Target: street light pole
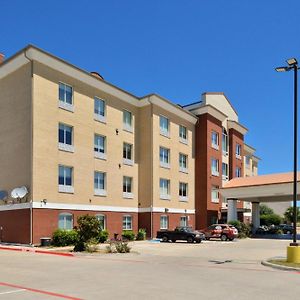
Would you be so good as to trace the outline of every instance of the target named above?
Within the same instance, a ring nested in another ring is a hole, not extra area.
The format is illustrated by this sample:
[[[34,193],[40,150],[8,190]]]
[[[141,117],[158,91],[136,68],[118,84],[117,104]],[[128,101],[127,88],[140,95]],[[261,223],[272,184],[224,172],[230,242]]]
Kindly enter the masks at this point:
[[[294,71],[294,154],[293,187],[293,242],[289,244],[291,245],[289,246],[298,246],[297,239],[297,105],[297,92],[298,94],[297,87],[298,81],[297,77],[298,73],[298,63],[296,59],[292,58],[287,60],[288,66],[283,67],[279,67],[275,69],[278,72],[284,72],[292,70]]]

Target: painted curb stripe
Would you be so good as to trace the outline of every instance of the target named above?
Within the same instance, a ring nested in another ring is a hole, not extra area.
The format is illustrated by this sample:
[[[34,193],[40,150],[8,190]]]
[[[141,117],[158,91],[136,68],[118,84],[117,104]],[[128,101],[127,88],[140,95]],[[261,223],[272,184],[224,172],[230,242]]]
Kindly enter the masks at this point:
[[[75,255],[71,253],[66,253],[51,251],[42,250],[38,250],[34,248],[20,248],[10,247],[0,246],[0,250],[8,250],[15,251],[28,252],[42,254],[47,254],[60,256],[71,257],[75,257]]]

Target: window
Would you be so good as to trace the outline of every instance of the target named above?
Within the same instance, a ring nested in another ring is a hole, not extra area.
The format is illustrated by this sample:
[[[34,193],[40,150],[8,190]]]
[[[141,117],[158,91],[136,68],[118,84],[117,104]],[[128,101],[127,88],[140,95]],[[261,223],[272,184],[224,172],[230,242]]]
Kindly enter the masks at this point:
[[[73,89],[72,87],[68,85],[63,83],[59,83],[59,107],[68,110],[73,111]]]
[[[72,152],[74,152],[73,141],[73,127],[60,123],[59,124],[58,135],[59,145],[59,149],[62,150]]]
[[[59,229],[68,230],[72,230],[73,228],[73,215],[69,213],[60,213],[59,216],[58,227]]]
[[[181,216],[180,219],[180,225],[181,227],[185,227],[188,226],[187,217],[188,216]]]
[[[165,117],[161,116],[160,117],[160,134],[165,135],[163,136],[169,137],[169,119]]]
[[[104,136],[99,135],[95,134],[94,137],[94,156],[97,158],[102,159],[106,159],[106,137]]]
[[[235,172],[236,170],[235,175],[237,177],[241,177],[241,168],[237,167],[236,168]]]
[[[188,191],[188,185],[187,183],[179,182],[179,200],[182,201],[187,201]]]
[[[133,198],[132,187],[132,177],[130,177],[124,176],[123,179],[123,197],[126,198]]]
[[[180,142],[187,144],[187,128],[181,125],[179,127],[179,136]]]
[[[127,131],[131,132],[133,131],[132,126],[132,116],[131,112],[130,112],[126,110],[124,110],[123,113],[123,129]]]
[[[222,131],[222,148],[223,154],[228,155],[228,136],[227,132],[225,128],[223,128]]]
[[[94,99],[94,116],[95,120],[97,120],[101,122],[106,122],[106,108],[105,101],[96,97]]]
[[[123,224],[122,229],[125,230],[132,230],[132,216],[126,215],[124,216],[123,217]]]
[[[73,173],[73,168],[71,167],[64,166],[60,165],[59,168],[59,176],[58,180],[59,186],[59,192],[72,193],[74,192],[74,187],[73,189],[72,183],[73,177],[72,179]]]
[[[219,203],[219,187],[217,186],[212,186],[211,191],[211,201],[215,203]]]
[[[127,143],[123,143],[123,163],[127,165],[133,165],[133,157],[132,150],[133,146],[132,145]]]
[[[219,176],[219,161],[218,159],[212,158],[211,161],[211,169],[212,175],[217,176]]]
[[[106,173],[95,171],[94,174],[94,194],[100,196],[106,196]]]
[[[170,150],[166,148],[162,147],[160,147],[160,166],[166,168],[170,168]]]
[[[160,198],[162,199],[166,199],[166,200],[170,199],[170,180],[166,179],[162,179],[161,177],[160,182]]]
[[[211,138],[212,146],[213,148],[217,150],[219,149],[219,136],[217,132],[213,131],[212,132]]]
[[[247,155],[245,158],[246,169],[247,167],[249,170],[250,166],[250,156]]]
[[[236,158],[241,159],[241,145],[237,143],[236,146]]]
[[[228,164],[226,163],[222,163],[222,179],[224,180],[228,180]]]
[[[160,229],[165,230],[163,229],[168,229],[168,216],[161,216],[160,219]]]
[[[179,168],[180,172],[188,173],[187,172],[188,167],[187,162],[187,155],[180,153],[179,156]]]
[[[98,220],[99,221],[101,230],[105,230],[106,228],[106,219],[105,215],[99,214],[95,215],[95,216]]]

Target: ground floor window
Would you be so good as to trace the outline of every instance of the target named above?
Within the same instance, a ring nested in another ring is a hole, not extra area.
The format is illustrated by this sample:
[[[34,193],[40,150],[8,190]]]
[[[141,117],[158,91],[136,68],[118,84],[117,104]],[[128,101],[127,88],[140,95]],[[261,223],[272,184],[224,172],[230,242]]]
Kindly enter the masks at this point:
[[[188,226],[187,221],[187,216],[181,216],[180,219],[180,226],[184,227]]]
[[[69,213],[63,213],[59,214],[58,228],[60,229],[69,230],[73,229],[73,215]]]
[[[168,229],[168,216],[161,216],[160,219],[160,229]]]
[[[100,226],[101,230],[105,230],[106,228],[106,219],[105,215],[99,214],[97,215],[96,216],[96,217],[100,223]]]
[[[123,230],[132,230],[132,216],[126,215],[127,216],[123,216]]]

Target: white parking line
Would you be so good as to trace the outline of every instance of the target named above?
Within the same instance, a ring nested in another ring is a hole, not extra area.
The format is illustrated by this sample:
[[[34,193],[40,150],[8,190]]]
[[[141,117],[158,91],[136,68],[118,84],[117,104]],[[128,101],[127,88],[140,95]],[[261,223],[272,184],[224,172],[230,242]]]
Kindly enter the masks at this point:
[[[21,289],[17,290],[13,290],[5,292],[0,292],[0,295],[8,294],[22,292],[23,291],[27,291],[24,289]]]

